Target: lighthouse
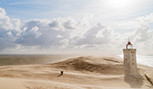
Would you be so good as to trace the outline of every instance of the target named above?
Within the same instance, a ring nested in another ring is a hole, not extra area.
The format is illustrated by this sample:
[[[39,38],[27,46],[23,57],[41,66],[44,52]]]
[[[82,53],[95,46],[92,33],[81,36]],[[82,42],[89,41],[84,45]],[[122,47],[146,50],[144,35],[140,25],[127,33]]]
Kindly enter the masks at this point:
[[[126,43],[126,47],[127,48],[123,49],[124,57],[124,78],[125,82],[126,82],[133,88],[139,88],[143,85],[143,81],[144,79],[138,72],[137,68],[136,55],[136,49],[133,49],[133,46],[131,42],[129,40],[127,44]]]
[[[136,49],[133,49],[133,46],[131,42],[129,40],[127,44],[126,43],[126,47],[127,48],[123,49],[124,57],[124,75],[127,76],[132,76],[130,75],[136,76],[138,74],[137,69],[136,55]]]

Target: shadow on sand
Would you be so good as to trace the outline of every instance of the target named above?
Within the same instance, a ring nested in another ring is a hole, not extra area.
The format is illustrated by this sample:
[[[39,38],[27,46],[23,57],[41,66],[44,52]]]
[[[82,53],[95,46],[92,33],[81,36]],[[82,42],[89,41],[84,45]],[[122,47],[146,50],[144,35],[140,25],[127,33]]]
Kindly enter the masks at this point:
[[[61,71],[59,75],[56,77],[61,77],[63,75],[64,71]]]

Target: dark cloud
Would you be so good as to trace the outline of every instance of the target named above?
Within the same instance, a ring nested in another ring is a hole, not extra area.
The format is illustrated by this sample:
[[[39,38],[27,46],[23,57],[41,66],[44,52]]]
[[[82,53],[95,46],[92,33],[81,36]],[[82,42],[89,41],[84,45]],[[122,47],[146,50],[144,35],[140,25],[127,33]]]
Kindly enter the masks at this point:
[[[67,20],[67,21],[63,23],[63,26],[67,29],[71,29],[71,30],[75,29],[75,24],[73,20]]]
[[[59,25],[58,21],[53,21],[48,25],[53,28],[59,27]]]

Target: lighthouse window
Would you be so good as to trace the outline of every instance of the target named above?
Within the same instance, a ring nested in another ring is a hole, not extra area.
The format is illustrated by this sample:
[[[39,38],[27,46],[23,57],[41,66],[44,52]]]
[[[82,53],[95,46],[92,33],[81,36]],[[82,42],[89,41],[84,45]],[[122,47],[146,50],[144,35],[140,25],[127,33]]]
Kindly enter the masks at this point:
[[[131,64],[134,65],[134,63]]]

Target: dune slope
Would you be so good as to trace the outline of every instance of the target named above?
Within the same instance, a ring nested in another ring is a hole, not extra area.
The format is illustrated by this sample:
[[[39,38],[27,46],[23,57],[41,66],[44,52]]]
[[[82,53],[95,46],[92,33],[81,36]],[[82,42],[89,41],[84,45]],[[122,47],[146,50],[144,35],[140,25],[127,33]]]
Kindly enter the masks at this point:
[[[20,87],[20,89],[130,89],[130,85],[124,81],[123,68],[123,63],[120,59],[111,57],[76,57],[78,58],[73,58],[63,61],[55,63],[47,64],[33,65],[5,66],[1,66],[0,69],[0,82],[7,81],[9,82],[1,84],[0,83],[0,88],[5,86],[5,89],[17,89],[19,89],[15,87]],[[151,82],[153,79],[153,68],[148,67],[139,65],[139,71],[142,76],[145,74],[149,77]],[[143,84],[141,88],[144,89],[152,88],[151,84],[147,80],[144,75],[144,80]],[[59,75],[61,71],[64,71],[63,75]],[[16,84],[12,85],[12,82]],[[10,87],[6,86],[11,86],[11,88]],[[16,86],[13,85],[17,84],[16,85]]]
[[[123,65],[122,61],[116,58],[106,57],[101,58],[87,57],[79,57],[75,58],[72,58],[68,60],[52,64],[50,65],[53,65],[57,67],[58,68],[67,69],[81,71],[86,71],[98,73],[105,74],[123,74]]]

